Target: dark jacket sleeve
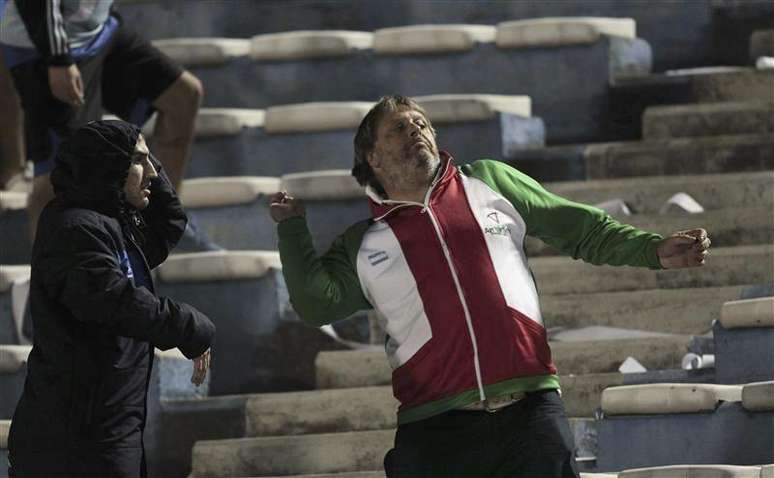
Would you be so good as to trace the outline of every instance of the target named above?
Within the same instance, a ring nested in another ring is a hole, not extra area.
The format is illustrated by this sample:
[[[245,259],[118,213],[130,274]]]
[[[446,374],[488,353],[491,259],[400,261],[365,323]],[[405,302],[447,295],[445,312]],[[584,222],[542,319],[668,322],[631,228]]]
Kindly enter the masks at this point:
[[[177,347],[188,358],[198,357],[209,348],[215,333],[215,327],[208,317],[191,306],[162,297],[157,297],[144,287],[138,287],[121,271],[118,256],[119,247],[106,229],[98,224],[81,223],[58,230],[47,242],[48,246],[43,255],[45,289],[52,299],[65,307],[76,320],[106,327],[117,335],[150,342],[155,347],[165,350]]]
[[[169,179],[158,161],[153,158],[153,163],[158,173],[158,177],[151,182],[151,192],[149,205],[141,212],[148,228],[145,232],[146,240],[142,248],[149,265],[152,269],[164,262],[171,251],[181,238],[188,220],[182,205]]]
[[[53,66],[67,66],[74,63],[68,44],[68,38],[65,28],[61,7],[61,0],[15,0],[16,6],[32,42],[47,64]]]

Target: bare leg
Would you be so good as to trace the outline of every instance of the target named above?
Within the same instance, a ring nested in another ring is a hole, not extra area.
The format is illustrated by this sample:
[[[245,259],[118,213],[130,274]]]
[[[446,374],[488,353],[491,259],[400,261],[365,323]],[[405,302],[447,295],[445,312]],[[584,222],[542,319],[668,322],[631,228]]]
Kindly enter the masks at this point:
[[[203,87],[201,82],[193,75],[185,70],[178,79],[159,96],[153,104],[159,110],[152,139],[152,151],[157,155],[175,188],[179,189],[190,154],[196,117],[203,95]]]
[[[44,174],[34,178],[32,186],[32,191],[29,197],[27,210],[29,219],[30,231],[30,237],[34,243],[38,219],[43,209],[50,200],[54,198],[54,193],[50,178],[50,174]]]
[[[0,114],[0,190],[15,175],[23,172],[25,159],[23,131],[23,112],[20,100],[13,83],[10,73],[3,64],[2,52],[0,49],[0,110],[3,114]]]

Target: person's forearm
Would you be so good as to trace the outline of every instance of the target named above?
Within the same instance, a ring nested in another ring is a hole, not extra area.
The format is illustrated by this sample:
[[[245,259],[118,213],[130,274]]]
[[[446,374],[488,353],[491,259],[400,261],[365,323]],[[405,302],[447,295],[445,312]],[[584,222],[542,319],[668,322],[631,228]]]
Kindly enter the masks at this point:
[[[322,325],[345,318],[358,310],[371,307],[362,296],[362,292],[355,270],[347,265],[346,253],[341,242],[336,242],[324,257],[318,257],[305,221],[301,216],[284,220],[278,225],[279,249],[285,279],[293,307],[303,320],[314,325]]]

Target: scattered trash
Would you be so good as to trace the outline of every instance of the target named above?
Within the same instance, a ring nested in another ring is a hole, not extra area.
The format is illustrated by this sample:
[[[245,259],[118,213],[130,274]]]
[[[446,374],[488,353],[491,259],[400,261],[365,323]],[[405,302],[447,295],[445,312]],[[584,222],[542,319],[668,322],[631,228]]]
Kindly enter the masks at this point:
[[[637,373],[642,373],[647,372],[647,369],[639,362],[633,357],[629,356],[621,365],[619,368],[619,372],[624,374]]]
[[[666,214],[678,212],[679,213],[690,213],[688,214],[704,213],[704,208],[695,199],[686,193],[682,192],[678,192],[671,197],[663,204],[659,210],[659,214]]]
[[[682,368],[685,370],[694,370],[710,368],[714,368],[715,358],[714,354],[708,354],[700,355],[692,353],[688,353],[683,357],[682,362]]]
[[[595,207],[601,209],[609,214],[614,217],[620,217],[631,216],[632,212],[628,206],[623,200],[619,198],[615,198],[595,205]]]
[[[763,70],[774,69],[774,57],[766,56],[762,56],[757,59],[756,64],[756,69]]]

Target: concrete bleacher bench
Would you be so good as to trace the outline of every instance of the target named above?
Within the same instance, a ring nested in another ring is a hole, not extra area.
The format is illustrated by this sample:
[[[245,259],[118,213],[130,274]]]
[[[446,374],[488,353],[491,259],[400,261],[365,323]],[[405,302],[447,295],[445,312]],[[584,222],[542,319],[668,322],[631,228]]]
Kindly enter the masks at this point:
[[[19,398],[23,390],[27,367],[27,359],[31,350],[31,346],[25,345],[0,345],[0,419],[10,419],[12,416]]]
[[[763,101],[705,103],[651,107],[646,110],[643,116],[643,139],[664,139],[669,138],[711,136],[741,134],[770,134],[774,132],[774,103]]]
[[[611,119],[616,124],[615,137],[633,139],[638,138],[642,129],[642,114],[648,108],[654,106],[724,102],[738,102],[771,103],[774,84],[774,71],[740,67],[703,67],[677,70],[657,74],[636,76],[624,78],[618,77],[610,86]],[[739,126],[726,125],[726,128],[732,131]]]
[[[26,287],[24,291],[15,289],[28,283],[30,275],[30,267],[25,265],[0,265],[0,344],[18,344],[22,343],[20,335],[22,331],[22,321],[26,299]]]
[[[27,215],[26,211],[28,194],[19,192],[0,191],[0,230],[4,233],[0,235],[0,264],[26,264],[30,263],[31,248]]]
[[[152,41],[154,46],[183,65],[190,66],[212,67],[222,65],[236,58],[249,56],[251,48],[251,42],[245,39],[225,38],[176,38]]]
[[[184,180],[182,190],[181,199],[186,208],[194,213],[199,226],[209,239],[224,248],[236,250],[268,250],[276,248],[276,225],[269,215],[268,197],[280,190],[280,178],[236,176],[236,177],[204,178]]]
[[[305,171],[342,168],[351,168],[353,155],[352,143],[357,128],[373,102],[318,102],[275,106],[266,110],[262,124],[254,123],[228,136],[197,140],[188,174],[192,177],[245,175],[277,175]],[[499,95],[438,95],[416,98],[419,104],[427,107],[431,121],[437,121],[440,146],[447,149],[464,161],[482,157],[502,158],[520,149],[544,145],[545,128],[541,119],[532,117],[530,97]]]
[[[207,89],[205,105],[263,108],[275,105],[325,101],[371,101],[385,94],[399,91],[406,95],[455,94],[472,92],[527,95],[533,98],[535,109],[534,114],[545,121],[550,141],[567,142],[607,138],[607,89],[611,76],[641,74],[650,72],[651,54],[648,44],[623,32],[632,21],[625,19],[580,18],[572,19],[542,19],[536,28],[547,47],[524,46],[507,39],[524,34],[524,26],[505,23],[496,27],[473,25],[424,25],[383,30],[374,34],[374,49],[356,48],[337,36],[339,56],[320,57],[313,48],[308,54],[313,58],[298,58],[305,54],[293,50],[277,53],[283,61],[273,61],[269,69],[255,55],[255,38],[252,57],[240,57],[218,68],[193,67]],[[314,32],[289,32],[281,34],[301,45],[312,42]],[[581,30],[587,32],[583,43],[577,43]],[[273,47],[268,46],[263,49],[270,55]]]
[[[719,383],[745,383],[753,381],[774,380],[774,350],[771,345],[774,338],[774,297],[762,297],[752,299],[729,301],[722,306],[719,320],[714,324],[713,331],[715,347],[715,365],[716,377]]]
[[[489,25],[460,25],[416,25],[381,29],[374,32],[374,42],[373,49],[375,53],[383,55],[407,55],[429,53],[438,54],[440,53],[470,51],[479,43],[493,43],[497,35],[497,28]]]
[[[613,476],[620,478],[729,478],[767,478],[770,476],[767,471],[764,475],[763,467],[755,466],[740,466],[716,464],[710,465],[678,465],[659,467],[653,467],[630,470],[625,470]]]
[[[310,388],[314,382],[313,358],[320,349],[339,348],[334,342],[317,329],[301,323],[292,311],[281,272],[278,253],[271,251],[219,251],[215,252],[183,254],[172,256],[159,268],[159,293],[192,305],[208,315],[216,325],[217,332],[212,349],[212,379],[210,383],[210,395],[216,395]]]
[[[255,60],[264,61],[282,61],[302,59],[311,59],[332,58],[349,55],[357,51],[372,48],[375,36],[369,32],[337,30],[318,30],[316,31],[296,31],[258,35],[253,37],[251,41],[250,57]]]
[[[596,461],[600,470],[618,470],[648,466],[717,463],[719,456],[726,463],[734,465],[771,463],[774,459],[774,399],[774,383],[744,385],[688,384],[654,384],[608,388],[602,393],[601,408],[605,418],[599,422],[599,450]]]

